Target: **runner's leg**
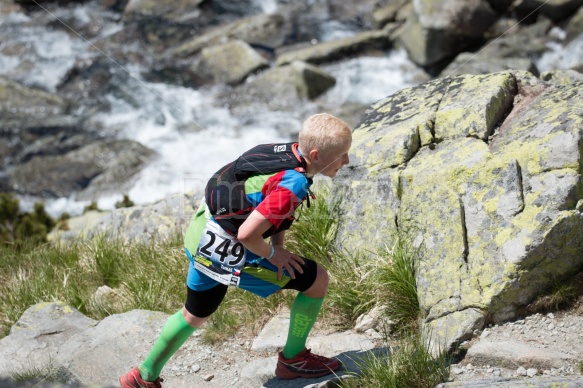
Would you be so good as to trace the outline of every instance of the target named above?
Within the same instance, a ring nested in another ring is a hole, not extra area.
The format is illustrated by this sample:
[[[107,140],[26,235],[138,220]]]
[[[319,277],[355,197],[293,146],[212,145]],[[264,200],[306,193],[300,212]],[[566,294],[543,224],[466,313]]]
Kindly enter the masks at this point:
[[[321,308],[328,286],[329,279],[326,270],[318,264],[317,267],[317,274],[316,279],[310,288],[303,292],[299,292],[292,305],[290,316],[290,325],[287,340],[283,350],[283,356],[288,359],[292,358],[302,351],[306,346],[307,338],[316,320]]]
[[[188,287],[188,294],[186,303],[184,308],[176,313],[168,319],[153,347],[143,363],[139,367],[139,371],[142,378],[146,381],[153,381],[158,378],[163,367],[167,362],[185,342],[195,330],[201,326],[219,306],[226,293],[227,286],[222,285],[218,285],[208,290],[202,291],[194,291]]]

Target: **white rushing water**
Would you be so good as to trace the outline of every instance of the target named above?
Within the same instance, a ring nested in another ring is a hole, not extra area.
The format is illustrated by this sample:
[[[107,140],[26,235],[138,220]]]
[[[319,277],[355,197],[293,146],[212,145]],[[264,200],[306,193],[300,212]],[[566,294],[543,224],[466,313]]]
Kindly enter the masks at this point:
[[[237,117],[226,108],[217,104],[212,90],[201,90],[144,81],[138,76],[140,69],[136,68],[117,68],[119,72],[129,72],[131,76],[121,77],[125,83],[118,86],[118,91],[107,96],[112,111],[97,113],[91,120],[122,138],[133,139],[158,152],[155,160],[146,166],[132,181],[127,193],[135,203],[149,203],[170,194],[202,189],[211,173],[257,143],[289,141],[301,126],[300,114],[296,112],[262,112],[252,119]],[[26,48],[21,58],[0,53],[0,74],[27,84],[53,91],[77,60],[99,55],[90,42],[73,33],[41,27],[31,22],[29,17],[18,14],[11,14],[0,18],[0,39],[10,38]],[[408,60],[405,52],[395,50],[376,57],[360,57],[321,66],[336,78],[337,84],[319,99],[326,106],[340,106],[353,103],[368,105],[399,90],[416,84],[420,71]],[[79,214],[90,201],[80,201],[73,197],[46,201],[47,209],[54,216],[66,211],[72,214]],[[333,21],[324,21],[320,37],[315,41],[324,41],[341,38],[355,34],[346,25]],[[545,70],[568,62],[568,53],[558,47],[538,62]],[[67,16],[81,26],[90,22],[95,9],[87,9],[92,5],[79,5]],[[122,28],[115,17],[106,17],[101,35],[92,39],[96,41]],[[121,199],[122,193],[103,195],[97,199],[99,209],[112,209],[115,202]],[[267,13],[275,13],[278,4],[276,0],[254,0]],[[577,40],[572,44],[571,51],[580,51],[583,46]],[[24,200],[23,205],[30,208],[35,199]],[[46,14],[45,18],[60,18],[61,14]]]

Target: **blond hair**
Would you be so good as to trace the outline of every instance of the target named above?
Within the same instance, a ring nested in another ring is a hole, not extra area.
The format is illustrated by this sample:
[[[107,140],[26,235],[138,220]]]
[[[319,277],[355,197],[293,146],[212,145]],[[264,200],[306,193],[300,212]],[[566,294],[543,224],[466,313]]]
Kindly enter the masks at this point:
[[[302,154],[306,155],[312,150],[317,149],[321,152],[325,153],[339,148],[352,138],[351,129],[344,121],[332,115],[325,113],[311,115],[303,124],[299,134],[299,147]]]

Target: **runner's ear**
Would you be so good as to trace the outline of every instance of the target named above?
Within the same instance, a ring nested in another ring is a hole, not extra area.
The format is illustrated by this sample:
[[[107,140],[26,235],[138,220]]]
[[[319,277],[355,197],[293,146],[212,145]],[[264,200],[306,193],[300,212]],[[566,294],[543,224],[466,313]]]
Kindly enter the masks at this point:
[[[315,161],[319,159],[319,153],[318,149],[312,149],[309,153],[310,159]]]

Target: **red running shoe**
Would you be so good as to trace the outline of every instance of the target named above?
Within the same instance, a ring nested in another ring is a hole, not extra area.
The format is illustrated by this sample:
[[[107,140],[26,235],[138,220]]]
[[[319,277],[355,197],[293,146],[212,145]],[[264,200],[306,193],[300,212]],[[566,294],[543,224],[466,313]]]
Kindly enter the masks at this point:
[[[159,377],[153,382],[144,381],[141,377],[137,366],[133,370],[126,374],[121,376],[119,380],[122,388],[162,388],[161,381],[162,381]]]
[[[329,358],[311,353],[310,349],[305,349],[291,359],[284,358],[282,352],[279,353],[277,366],[274,374],[281,379],[291,379],[299,377],[310,378],[325,376],[337,370],[340,366],[340,361],[334,358]]]

